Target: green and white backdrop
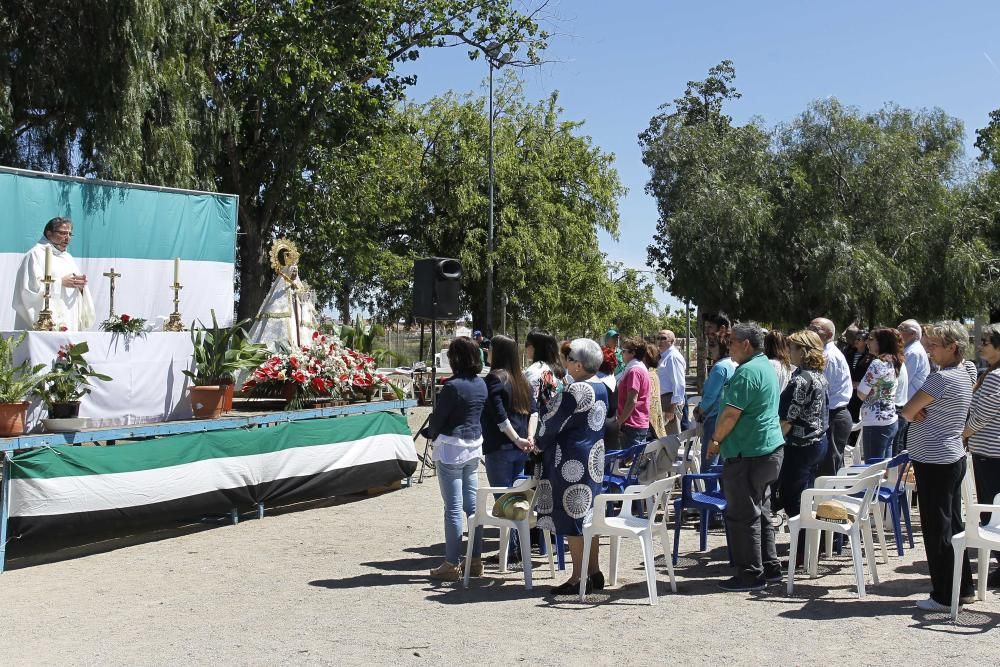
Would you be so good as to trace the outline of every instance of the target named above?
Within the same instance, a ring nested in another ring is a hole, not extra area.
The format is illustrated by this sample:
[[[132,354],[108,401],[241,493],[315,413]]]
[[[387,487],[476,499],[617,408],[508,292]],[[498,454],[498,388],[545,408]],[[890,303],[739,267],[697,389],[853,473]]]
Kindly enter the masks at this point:
[[[115,312],[145,317],[153,325],[173,311],[173,259],[180,257],[181,309],[186,323],[196,318],[209,322],[213,308],[222,324],[231,324],[234,310],[234,273],[238,199],[233,195],[188,191],[60,176],[0,167],[0,331],[10,331],[14,325],[12,294],[16,273],[24,253],[40,240],[46,221],[59,215],[73,219],[74,236],[69,249],[88,278],[99,322],[107,317],[109,305],[109,279],[101,275],[113,268],[123,276],[116,281]]]

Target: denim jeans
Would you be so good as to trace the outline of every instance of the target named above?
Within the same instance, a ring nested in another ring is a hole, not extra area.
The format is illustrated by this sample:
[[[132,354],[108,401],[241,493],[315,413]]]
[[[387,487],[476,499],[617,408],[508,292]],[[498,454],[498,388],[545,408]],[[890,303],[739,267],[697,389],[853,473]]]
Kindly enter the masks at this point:
[[[781,568],[776,550],[774,531],[771,519],[769,486],[778,479],[785,448],[780,447],[771,454],[754,457],[729,458],[725,460],[722,476],[723,491],[727,502],[725,517],[729,542],[737,577],[749,583],[757,582],[763,578],[766,565],[770,569]]]
[[[523,474],[527,458],[527,454],[517,448],[513,447],[490,452],[485,454],[485,465],[489,485],[495,487],[510,487],[518,476]]]
[[[477,457],[463,464],[448,464],[440,461],[436,464],[439,486],[444,504],[444,517],[446,560],[454,564],[459,563],[463,530],[463,513],[468,517],[476,512],[476,498],[478,487],[478,474],[479,458]],[[473,557],[480,557],[482,550],[482,527],[476,529],[474,538]]]
[[[780,489],[780,498],[787,516],[791,518],[800,514],[802,492],[814,484],[820,466],[827,454],[827,439],[825,433],[816,444],[804,446],[786,446],[777,485]],[[797,558],[803,559],[805,552],[805,530],[799,532]]]
[[[646,442],[648,438],[649,428],[640,428],[623,425],[620,430],[619,445],[619,449],[623,450],[642,443]]]
[[[898,427],[898,421],[891,424],[876,426],[863,426],[862,431],[863,454],[865,461],[874,458],[892,458],[893,445]]]

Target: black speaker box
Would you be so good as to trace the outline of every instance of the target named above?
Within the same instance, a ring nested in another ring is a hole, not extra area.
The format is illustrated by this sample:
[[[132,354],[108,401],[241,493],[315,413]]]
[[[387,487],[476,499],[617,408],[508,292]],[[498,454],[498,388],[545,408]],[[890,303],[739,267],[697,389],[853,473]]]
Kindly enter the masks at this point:
[[[429,320],[455,320],[460,317],[459,296],[459,289],[462,272],[461,264],[457,259],[435,257],[416,260],[414,264],[414,287],[413,310],[414,318]]]

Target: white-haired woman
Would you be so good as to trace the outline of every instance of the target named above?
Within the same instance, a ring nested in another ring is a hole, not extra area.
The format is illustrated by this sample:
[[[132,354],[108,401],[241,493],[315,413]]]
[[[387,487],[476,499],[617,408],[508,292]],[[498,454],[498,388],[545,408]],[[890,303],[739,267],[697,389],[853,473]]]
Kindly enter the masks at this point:
[[[538,527],[568,537],[573,569],[570,579],[551,590],[555,594],[572,594],[579,588],[583,547],[582,534],[583,525],[593,514],[593,498],[602,491],[604,464],[604,431],[608,405],[607,385],[594,377],[604,359],[601,348],[591,339],[577,339],[571,342],[566,368],[574,381],[551,402],[537,432],[535,446],[543,452],[543,476],[537,490]],[[591,545],[586,587],[588,591],[604,588],[604,577],[598,568],[598,545],[595,539]]]
[[[972,398],[973,382],[963,364],[968,338],[966,328],[956,321],[946,321],[925,327],[923,342],[929,356],[940,369],[929,375],[926,381],[903,408],[902,417],[911,422],[907,437],[907,447],[916,478],[921,526],[932,586],[929,598],[917,602],[918,608],[927,611],[948,611],[950,607],[954,556],[951,541],[953,535],[964,530],[961,489],[966,470],[966,458],[962,437]],[[960,596],[962,604],[974,601],[970,566],[967,554],[964,550]]]

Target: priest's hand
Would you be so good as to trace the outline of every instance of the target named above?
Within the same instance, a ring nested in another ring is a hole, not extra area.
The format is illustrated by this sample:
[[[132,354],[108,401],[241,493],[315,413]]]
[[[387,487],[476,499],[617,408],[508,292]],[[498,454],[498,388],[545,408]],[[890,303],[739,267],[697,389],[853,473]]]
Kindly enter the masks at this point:
[[[87,286],[87,279],[85,275],[78,275],[73,274],[62,277],[62,286],[69,288],[77,288],[81,289]]]

